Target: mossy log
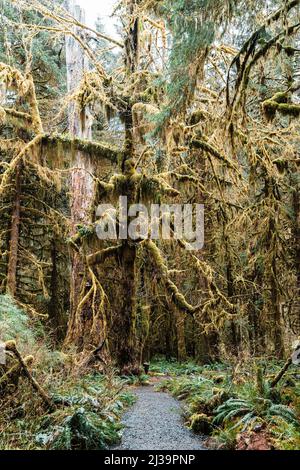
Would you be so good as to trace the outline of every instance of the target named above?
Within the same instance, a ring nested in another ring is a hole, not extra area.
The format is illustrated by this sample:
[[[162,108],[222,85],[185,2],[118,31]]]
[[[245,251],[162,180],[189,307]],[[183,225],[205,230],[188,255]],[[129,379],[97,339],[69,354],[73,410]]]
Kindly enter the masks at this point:
[[[16,387],[17,387],[20,376],[22,375],[23,369],[22,365],[19,362],[15,364],[0,378],[0,392],[4,394],[8,386],[12,384]],[[30,355],[23,358],[24,364],[28,367],[32,364],[34,357]]]
[[[201,433],[207,435],[211,433],[213,429],[212,424],[212,417],[206,415],[206,414],[202,413],[200,414],[196,414],[192,415],[189,421],[190,421],[190,428],[196,433]]]
[[[38,393],[47,407],[50,411],[54,411],[56,408],[52,400],[49,396],[39,384],[32,375],[28,367],[33,361],[33,357],[29,356],[24,359],[17,348],[15,341],[7,341],[5,344],[6,351],[10,351],[14,354],[18,361],[22,372],[28,379],[33,387]]]
[[[271,381],[270,386],[272,388],[274,388],[283,376],[287,370],[288,370],[292,363],[292,357],[290,357],[286,362],[282,368],[273,380]]]

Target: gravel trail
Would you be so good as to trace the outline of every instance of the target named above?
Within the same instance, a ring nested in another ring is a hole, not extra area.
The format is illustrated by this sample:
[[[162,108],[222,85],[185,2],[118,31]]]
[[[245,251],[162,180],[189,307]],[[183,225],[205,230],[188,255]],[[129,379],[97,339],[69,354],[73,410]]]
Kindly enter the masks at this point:
[[[181,415],[182,409],[180,403],[172,397],[166,393],[160,392],[156,392],[152,386],[142,386],[136,388],[134,391],[137,396],[137,400],[133,407],[124,414],[122,422],[125,426],[123,433],[122,442],[114,449],[125,450],[204,450],[200,437],[196,435],[185,427]]]

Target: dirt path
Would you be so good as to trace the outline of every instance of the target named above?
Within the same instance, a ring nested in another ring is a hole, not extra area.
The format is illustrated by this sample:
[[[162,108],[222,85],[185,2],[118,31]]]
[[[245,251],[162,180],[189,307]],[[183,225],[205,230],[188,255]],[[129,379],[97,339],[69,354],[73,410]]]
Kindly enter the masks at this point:
[[[179,402],[166,393],[160,392],[156,392],[152,386],[142,386],[134,390],[137,396],[137,400],[135,404],[124,416],[122,421],[125,427],[121,444],[114,448],[122,450],[204,450],[201,439],[185,427],[181,415],[182,409]]]

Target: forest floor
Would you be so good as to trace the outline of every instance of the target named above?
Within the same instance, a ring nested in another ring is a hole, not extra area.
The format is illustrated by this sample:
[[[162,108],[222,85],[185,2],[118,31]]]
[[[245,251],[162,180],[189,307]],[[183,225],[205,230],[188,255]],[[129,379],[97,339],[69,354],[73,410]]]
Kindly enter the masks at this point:
[[[133,376],[120,376],[113,367],[107,368],[106,373],[102,374],[92,369],[77,373],[73,353],[54,350],[46,330],[40,319],[32,319],[7,296],[0,296],[0,338],[5,342],[15,339],[22,358],[32,358],[31,374],[47,393],[55,407],[51,411],[41,395],[34,390],[26,375],[13,356],[7,354],[7,363],[0,366],[0,449],[53,450],[62,449],[71,450],[108,449],[114,446],[124,449],[144,448],[159,449],[195,449],[208,448],[238,450],[300,450],[300,381],[299,366],[292,365],[276,385],[272,386],[273,380],[285,363],[271,358],[255,358],[247,357],[202,365],[192,360],[180,364],[174,360],[166,361],[162,356],[151,360],[149,375]]]
[[[114,449],[123,450],[203,450],[201,439],[185,426],[182,417],[182,407],[178,400],[175,399],[167,393],[156,391],[153,383],[145,386],[140,386],[134,389],[137,400],[134,406],[126,412],[122,419],[122,423],[125,427],[120,445]]]
[[[250,358],[233,362],[202,365],[189,361],[181,364],[173,360],[167,361],[162,358],[157,358],[151,363],[149,375],[140,378],[141,383],[154,383],[156,392],[152,389],[153,400],[157,392],[168,392],[176,399],[177,409],[181,409],[184,424],[187,431],[193,432],[192,436],[196,439],[202,448],[225,450],[295,450],[300,448],[300,388],[298,367],[293,366],[273,389],[271,385],[272,380],[282,367],[284,362],[272,359]],[[131,413],[125,415],[124,425],[136,426],[143,418],[145,407],[142,403],[144,391],[140,391],[139,400]],[[127,445],[127,437],[132,438],[131,433],[128,429],[124,435],[123,445]],[[164,414],[158,410],[158,424]],[[135,419],[136,412],[140,412],[140,417]],[[176,438],[174,437],[173,444],[176,449]],[[157,407],[158,398],[154,403]]]

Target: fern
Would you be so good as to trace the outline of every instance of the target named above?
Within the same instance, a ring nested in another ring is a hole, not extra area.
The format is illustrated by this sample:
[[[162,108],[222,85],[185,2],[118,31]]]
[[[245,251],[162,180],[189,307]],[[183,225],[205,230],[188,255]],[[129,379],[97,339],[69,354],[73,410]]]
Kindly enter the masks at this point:
[[[259,397],[247,400],[245,399],[236,399],[232,398],[228,400],[216,409],[216,415],[213,421],[213,424],[219,425],[229,421],[239,416],[243,417],[235,423],[234,428],[244,425],[242,430],[244,430],[254,421],[258,418],[262,418],[268,421],[272,421],[276,415],[277,416],[287,423],[299,427],[299,421],[294,411],[285,405],[279,404],[274,404],[271,400]]]

